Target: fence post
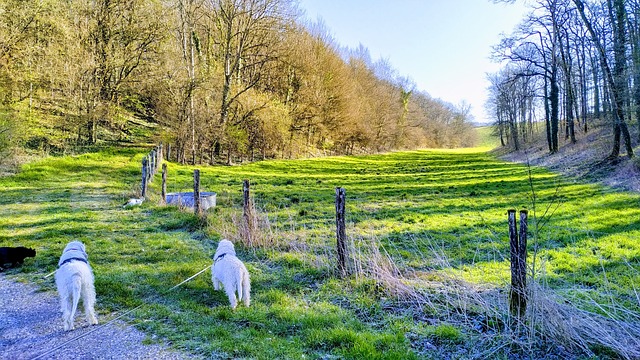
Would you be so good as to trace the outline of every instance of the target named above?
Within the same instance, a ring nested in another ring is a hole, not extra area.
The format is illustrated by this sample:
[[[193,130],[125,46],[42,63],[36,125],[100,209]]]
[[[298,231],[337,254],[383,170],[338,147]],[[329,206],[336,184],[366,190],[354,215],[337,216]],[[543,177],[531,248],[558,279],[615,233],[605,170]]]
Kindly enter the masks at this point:
[[[158,167],[157,156],[157,150],[154,148],[151,152],[152,170],[152,176],[156,174],[157,172]]]
[[[194,180],[194,191],[193,195],[194,201],[194,211],[196,215],[200,215],[201,213],[200,196],[200,171],[199,169],[195,169],[193,174]]]
[[[510,311],[512,315],[522,319],[526,312],[527,300],[526,275],[527,239],[527,232],[528,228],[527,221],[528,212],[525,210],[520,210],[520,232],[518,233],[516,221],[516,210],[508,209],[509,225],[510,248],[511,264],[511,287],[509,295],[510,299]]]
[[[151,179],[153,176],[153,170],[154,162],[153,151],[150,151],[147,155],[148,159],[149,171],[149,178]]]
[[[147,185],[150,181],[151,177],[151,165],[150,156],[147,154],[146,158],[145,156],[146,162],[146,179]]]
[[[147,183],[147,159],[145,156],[142,161],[142,179],[141,196],[146,199]]]
[[[154,148],[151,153],[153,169],[152,172],[155,176],[156,173],[158,168],[158,164],[157,159],[158,159],[157,154],[157,150],[158,149]]]
[[[347,256],[348,252],[346,240],[345,215],[345,208],[346,192],[344,188],[338,187],[336,189],[336,198],[335,202],[336,212],[336,230],[337,242],[338,264],[338,269],[341,276],[345,277],[351,274],[347,265]]]
[[[246,228],[246,239],[248,244],[252,244],[255,227],[253,205],[250,196],[250,181],[246,178],[243,182],[243,217],[245,222]]]
[[[166,204],[166,187],[167,169],[167,165],[168,164],[164,163],[162,165],[162,188],[161,192],[162,200],[163,204]]]

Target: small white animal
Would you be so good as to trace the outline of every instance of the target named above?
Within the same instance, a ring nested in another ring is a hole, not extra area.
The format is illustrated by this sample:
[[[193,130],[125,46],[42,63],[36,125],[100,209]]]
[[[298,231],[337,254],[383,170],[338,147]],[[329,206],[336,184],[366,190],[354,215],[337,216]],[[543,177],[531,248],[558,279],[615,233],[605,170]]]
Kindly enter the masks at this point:
[[[141,205],[144,201],[146,199],[142,198],[131,198],[122,206],[125,208],[130,207],[137,206]]]
[[[215,290],[219,290],[221,283],[228,297],[232,309],[235,309],[239,301],[243,302],[245,306],[250,306],[250,281],[249,274],[244,264],[236,256],[233,243],[228,240],[224,239],[219,243],[214,256],[214,263],[212,266],[212,280]]]
[[[88,323],[93,325],[98,324],[94,309],[95,299],[94,277],[88,261],[88,256],[85,249],[85,245],[79,241],[73,241],[67,244],[61,256],[58,264],[58,268],[55,273],[55,279],[57,288],[60,298],[64,330],[67,331],[74,329],[74,318],[79,300],[82,296],[83,301],[83,305]]]

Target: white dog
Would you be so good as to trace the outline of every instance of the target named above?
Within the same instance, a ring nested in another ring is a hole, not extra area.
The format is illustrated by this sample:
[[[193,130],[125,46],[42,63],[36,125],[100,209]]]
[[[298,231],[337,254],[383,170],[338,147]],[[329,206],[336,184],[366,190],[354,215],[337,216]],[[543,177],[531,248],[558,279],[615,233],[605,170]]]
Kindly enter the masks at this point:
[[[212,266],[212,280],[215,290],[220,290],[220,284],[222,284],[227,295],[232,309],[236,308],[238,301],[243,301],[245,306],[250,306],[250,281],[249,274],[244,264],[236,256],[233,243],[228,240],[224,239],[219,243],[214,256],[214,263]],[[238,295],[236,300],[236,290]]]
[[[60,298],[64,329],[66,331],[74,329],[74,317],[80,297],[83,299],[83,305],[88,322],[93,325],[98,323],[94,310],[95,298],[94,279],[92,271],[88,261],[88,257],[83,243],[78,241],[74,241],[67,244],[58,263],[58,268],[55,273],[55,280]]]

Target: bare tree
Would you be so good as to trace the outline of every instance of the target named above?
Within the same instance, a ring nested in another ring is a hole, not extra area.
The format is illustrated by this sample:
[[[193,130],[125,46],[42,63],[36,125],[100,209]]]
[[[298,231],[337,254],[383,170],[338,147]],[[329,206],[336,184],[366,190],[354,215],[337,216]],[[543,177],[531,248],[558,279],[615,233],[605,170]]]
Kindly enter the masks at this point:
[[[229,121],[230,114],[238,119],[243,119],[242,114],[235,113],[240,96],[258,85],[267,67],[277,59],[278,54],[277,47],[279,43],[277,36],[290,21],[289,4],[282,0],[214,0],[210,19],[216,34],[217,55],[222,63],[222,83],[220,100],[219,125],[223,131],[215,148],[220,148],[221,141],[225,141],[224,130]]]
[[[85,75],[86,79],[91,81],[91,90],[84,93],[93,93],[95,97],[87,101],[87,142],[92,143],[97,142],[97,127],[100,123],[108,124],[113,115],[110,111],[111,105],[119,105],[122,88],[128,81],[139,75],[143,67],[154,61],[160,39],[164,36],[159,20],[161,16],[161,9],[153,2],[130,0],[100,0],[86,5],[85,11],[90,19],[87,36],[80,41],[88,47],[87,53],[94,62]]]
[[[625,119],[624,110],[625,102],[627,95],[627,81],[625,77],[625,65],[626,61],[625,48],[626,44],[625,15],[624,0],[610,0],[607,2],[609,9],[609,20],[613,26],[614,52],[614,68],[612,72],[609,59],[606,54],[605,46],[594,29],[592,22],[588,17],[585,10],[585,3],[581,0],[573,0],[584,24],[590,33],[591,39],[598,52],[600,63],[603,70],[613,99],[612,104],[614,111],[614,140],[611,153],[608,158],[614,161],[619,156],[621,143],[621,136],[623,137],[627,156],[632,157],[633,153],[630,134]]]

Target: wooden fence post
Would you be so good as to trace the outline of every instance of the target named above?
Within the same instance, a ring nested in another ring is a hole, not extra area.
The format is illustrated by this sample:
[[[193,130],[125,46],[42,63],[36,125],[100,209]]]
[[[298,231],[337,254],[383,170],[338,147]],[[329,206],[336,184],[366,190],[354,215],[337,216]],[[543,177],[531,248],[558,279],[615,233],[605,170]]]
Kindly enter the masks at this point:
[[[155,148],[150,153],[152,164],[152,174],[156,175],[155,174],[157,171],[157,165],[158,167],[157,160],[157,152]]]
[[[147,183],[147,159],[145,156],[142,161],[142,179],[141,196],[146,199]]]
[[[521,318],[525,315],[527,303],[526,269],[527,247],[527,232],[528,228],[527,221],[528,212],[525,210],[520,210],[520,233],[518,233],[515,214],[517,210],[511,209],[508,210],[509,226],[511,266],[511,287],[509,296],[510,298],[510,310],[512,315]]]
[[[335,202],[336,212],[336,230],[337,242],[338,264],[338,269],[341,276],[345,277],[351,274],[347,265],[347,258],[348,252],[346,240],[345,215],[345,208],[346,192],[344,188],[338,187],[336,189],[336,198]]]
[[[245,222],[246,228],[246,232],[245,236],[248,244],[252,244],[255,227],[253,205],[250,196],[250,181],[246,178],[243,182],[243,217]]]
[[[163,204],[166,204],[166,187],[167,169],[167,165],[168,164],[164,163],[162,165],[162,188],[161,192],[162,200]]]
[[[151,178],[151,162],[150,157],[147,153],[146,160],[146,180],[147,184],[150,182]]]
[[[199,169],[195,169],[193,174],[194,180],[194,190],[193,194],[194,204],[194,211],[196,215],[200,215],[201,214],[200,193],[200,173]]]
[[[149,178],[149,182],[151,182],[153,178],[154,173],[153,166],[154,166],[153,162],[154,162],[152,154],[151,153],[148,155],[149,161],[149,174],[148,172]]]

